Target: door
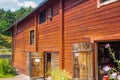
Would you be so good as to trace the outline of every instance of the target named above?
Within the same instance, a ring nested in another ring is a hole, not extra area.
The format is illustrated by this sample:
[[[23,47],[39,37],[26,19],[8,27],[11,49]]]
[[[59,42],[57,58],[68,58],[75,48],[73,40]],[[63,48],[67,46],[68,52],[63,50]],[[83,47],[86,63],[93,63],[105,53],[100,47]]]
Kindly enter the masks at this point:
[[[74,78],[78,80],[92,80],[93,76],[93,55],[90,53],[74,53]]]
[[[73,51],[73,66],[74,70],[73,68],[74,72],[73,70],[74,74],[74,80],[93,80],[93,53],[90,45],[92,44],[88,43],[78,43],[80,44],[75,44],[73,48],[74,48]]]
[[[31,62],[30,60],[31,64],[31,69],[30,67],[31,71],[31,77],[34,78],[43,78],[44,76],[44,61],[43,54],[41,53],[31,53],[31,60],[30,58]]]

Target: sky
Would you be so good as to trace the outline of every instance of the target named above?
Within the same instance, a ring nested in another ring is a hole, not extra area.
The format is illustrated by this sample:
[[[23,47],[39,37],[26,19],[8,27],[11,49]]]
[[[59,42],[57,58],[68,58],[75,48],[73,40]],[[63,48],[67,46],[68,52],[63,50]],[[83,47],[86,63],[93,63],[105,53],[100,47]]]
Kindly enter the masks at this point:
[[[21,7],[27,7],[31,6],[33,8],[37,7],[43,0],[0,0],[0,9],[8,10],[15,11],[19,9]]]

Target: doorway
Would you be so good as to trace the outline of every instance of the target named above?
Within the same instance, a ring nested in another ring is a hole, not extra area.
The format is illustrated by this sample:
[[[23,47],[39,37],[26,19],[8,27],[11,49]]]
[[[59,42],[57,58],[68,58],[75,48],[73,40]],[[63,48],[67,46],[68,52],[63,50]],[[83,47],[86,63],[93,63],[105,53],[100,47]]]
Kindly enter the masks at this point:
[[[51,69],[55,68],[59,68],[59,53],[55,52],[51,53],[53,52],[46,52],[45,55],[45,78],[49,78],[47,77],[51,76]]]
[[[49,71],[51,70],[51,53],[45,53],[45,76],[46,78],[51,75]]]
[[[113,59],[109,53],[108,49],[104,47],[107,45],[105,44],[109,44],[113,51],[115,55],[115,58],[119,60],[120,60],[120,41],[110,41],[108,42],[98,42],[97,45],[97,61],[98,67],[97,65],[98,71],[98,80],[103,80],[104,75],[105,75],[109,74],[105,72],[107,71],[104,70],[104,67],[108,66],[112,67],[116,67],[116,64]]]

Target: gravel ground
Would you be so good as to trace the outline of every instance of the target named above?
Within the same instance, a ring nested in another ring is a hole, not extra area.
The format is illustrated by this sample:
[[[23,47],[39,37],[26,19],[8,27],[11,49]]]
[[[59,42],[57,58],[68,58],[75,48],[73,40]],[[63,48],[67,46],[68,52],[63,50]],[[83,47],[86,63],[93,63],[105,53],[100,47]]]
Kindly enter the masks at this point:
[[[5,79],[0,78],[0,80],[29,80],[31,79],[27,76],[23,74],[21,74],[13,78],[3,78]]]

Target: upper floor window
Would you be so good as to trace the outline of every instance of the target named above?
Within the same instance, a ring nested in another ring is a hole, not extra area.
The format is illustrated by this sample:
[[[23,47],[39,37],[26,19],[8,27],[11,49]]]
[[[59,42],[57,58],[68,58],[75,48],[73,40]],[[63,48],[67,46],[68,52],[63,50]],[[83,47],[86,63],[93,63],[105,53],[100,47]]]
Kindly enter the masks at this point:
[[[46,21],[46,10],[45,10],[41,12],[40,15],[40,23],[42,23]]]
[[[52,5],[49,9],[49,13],[48,17],[50,20],[51,22],[53,15],[53,9]]]
[[[120,0],[98,0],[98,7],[97,5],[98,8],[104,5],[105,5],[115,2]]]
[[[34,30],[31,30],[30,33],[30,45],[33,45],[34,43]]]

